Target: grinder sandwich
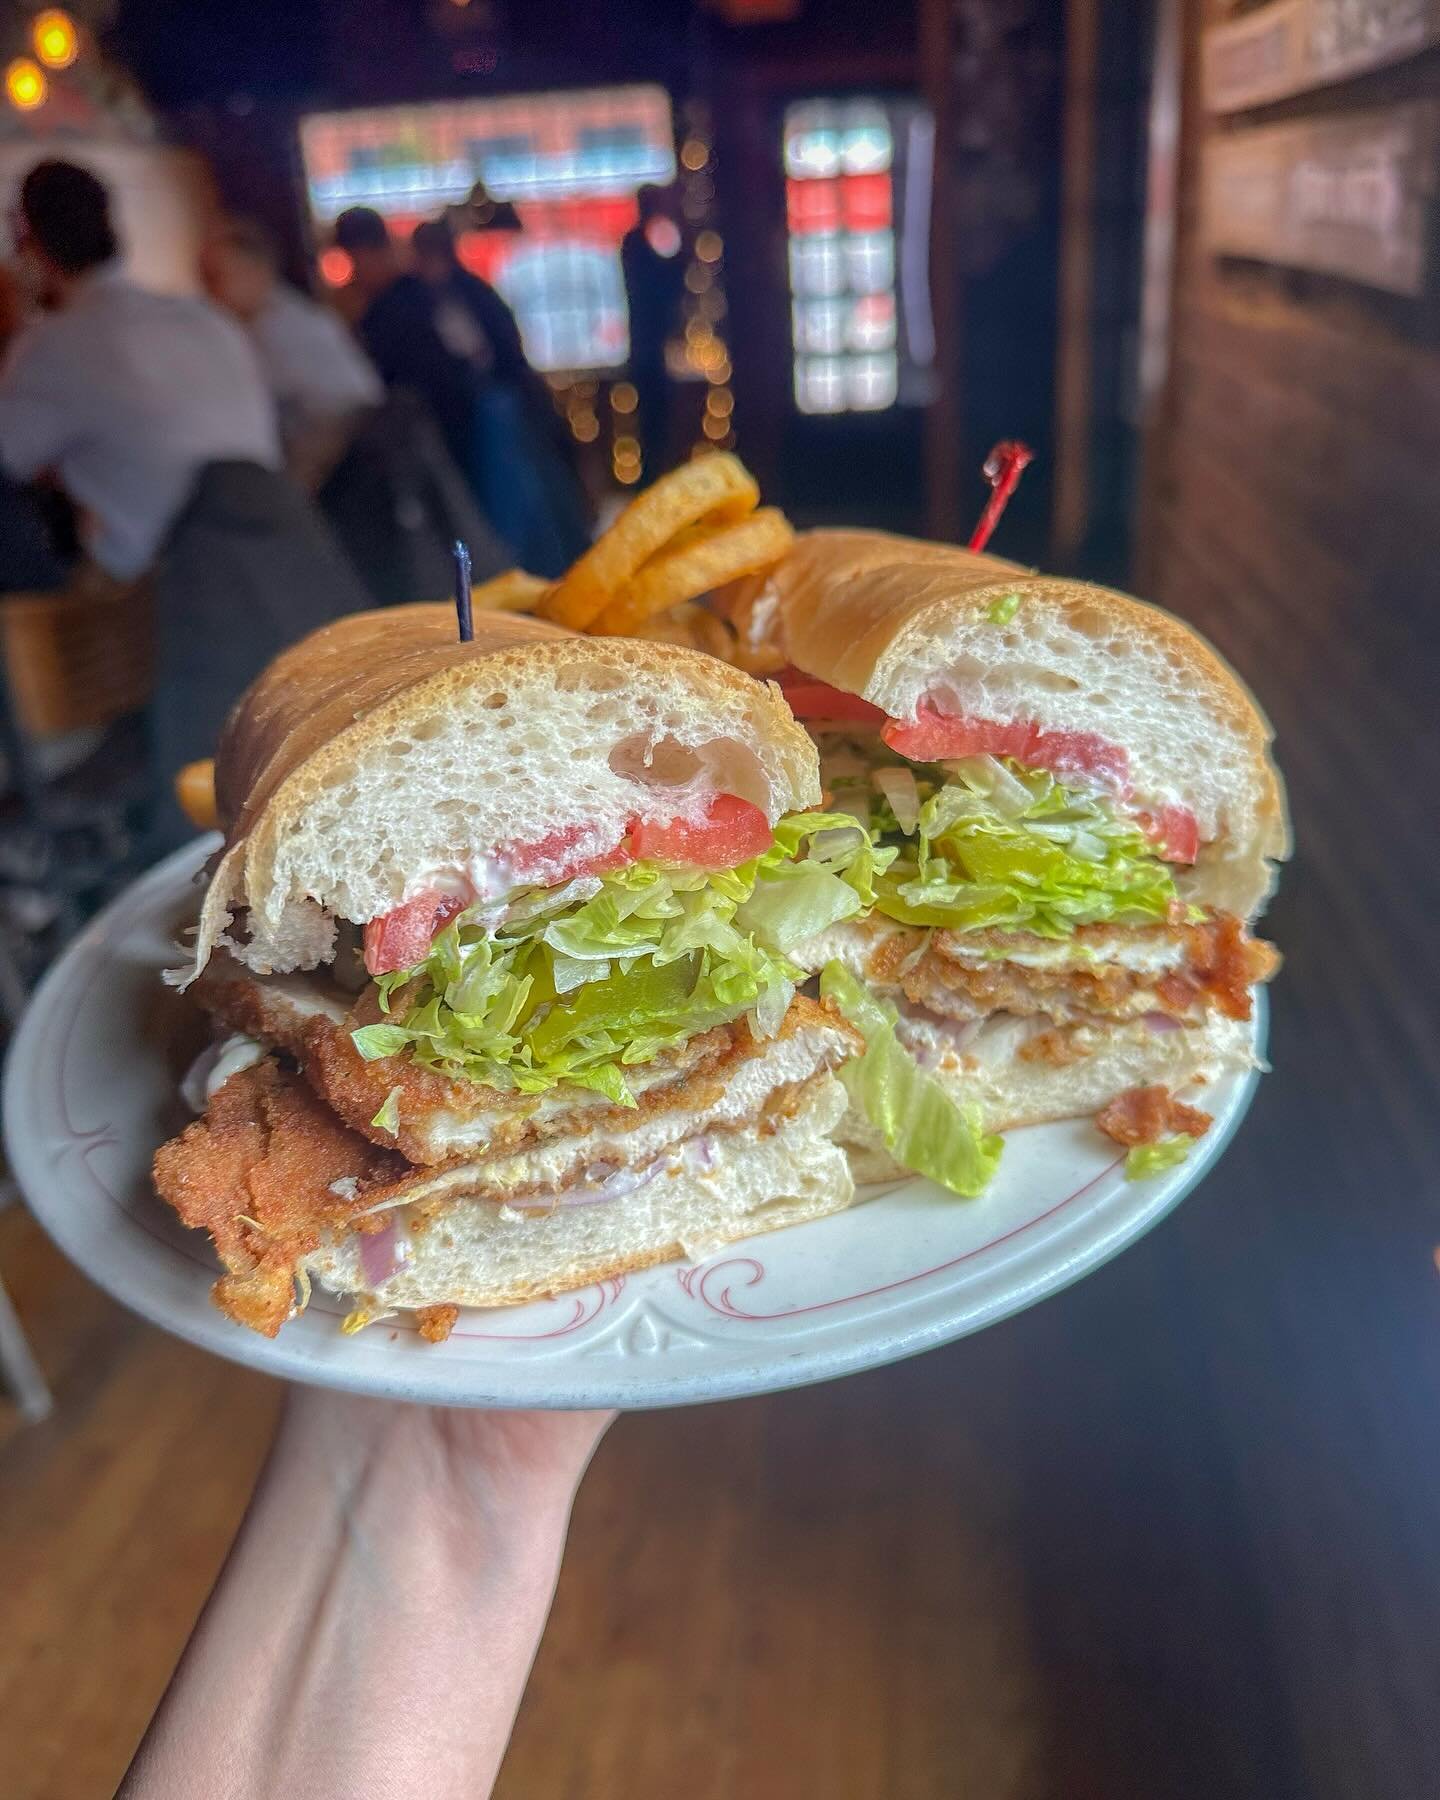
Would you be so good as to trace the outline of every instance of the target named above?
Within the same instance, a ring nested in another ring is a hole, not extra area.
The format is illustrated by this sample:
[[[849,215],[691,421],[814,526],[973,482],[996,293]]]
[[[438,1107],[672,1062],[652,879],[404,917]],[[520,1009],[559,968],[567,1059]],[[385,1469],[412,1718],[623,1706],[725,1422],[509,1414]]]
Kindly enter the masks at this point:
[[[769,636],[787,698],[818,744],[827,803],[860,817],[894,853],[867,916],[841,922],[795,954],[811,968],[831,965],[821,986],[863,1022],[861,984],[890,1016],[895,1037],[942,1083],[977,1109],[977,1127],[991,1130],[1094,1112],[1118,1140],[1134,1145],[1202,1129],[1205,1117],[1171,1099],[1172,1091],[1250,1064],[1252,991],[1278,960],[1248,929],[1289,846],[1282,790],[1268,751],[1270,729],[1242,685],[1205,643],[1167,613],[1102,588],[1036,574],[996,558],[866,531],[803,533],[776,567],[733,592],[734,617],[753,637]],[[878,1131],[854,1112],[844,1135],[871,1153],[856,1166],[879,1173],[885,1147],[903,1157],[903,1130]]]
[[[241,1046],[217,1070],[205,1115],[156,1154],[156,1186],[185,1222],[209,1229],[225,1266],[214,1299],[234,1320],[273,1335],[316,1282],[348,1298],[351,1324],[409,1311],[427,1336],[444,1336],[460,1305],[492,1306],[544,1295],[845,1207],[855,1194],[843,1153],[829,1140],[846,1102],[832,1072],[860,1043],[834,1007],[796,994],[804,975],[788,950],[869,905],[874,862],[858,832],[820,813],[815,750],[774,692],[706,657],[674,646],[581,638],[529,619],[485,615],[471,644],[456,643],[452,611],[437,605],[357,615],[314,634],[277,659],[238,705],[217,753],[216,792],[227,837],[205,897],[186,985]]]

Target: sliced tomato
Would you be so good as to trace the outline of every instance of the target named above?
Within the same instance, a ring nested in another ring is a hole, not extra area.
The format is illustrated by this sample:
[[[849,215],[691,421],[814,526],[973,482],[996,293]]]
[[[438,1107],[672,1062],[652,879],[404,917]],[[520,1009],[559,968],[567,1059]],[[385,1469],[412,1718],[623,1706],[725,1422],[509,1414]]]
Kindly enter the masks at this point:
[[[889,720],[881,730],[882,740],[912,761],[939,761],[984,754],[1011,758],[1027,767],[1043,769],[1055,774],[1082,774],[1124,796],[1129,790],[1128,756],[1124,749],[1093,733],[1043,730],[1032,721],[999,721],[944,714],[923,703],[913,721]]]
[[[1030,764],[1058,775],[1073,773],[1082,774],[1106,786],[1123,798],[1131,792],[1128,755],[1124,749],[1093,733],[1083,732],[1037,730],[1028,753]]]
[[[373,975],[411,968],[425,959],[437,930],[466,906],[463,898],[427,888],[390,912],[366,923],[363,935],[364,959],[367,970]]]
[[[912,761],[928,762],[986,754],[1026,761],[1036,727],[1022,720],[1008,723],[944,715],[932,707],[921,704],[913,721],[888,720],[880,734],[889,746]]]
[[[581,875],[603,874],[625,866],[633,857],[624,837],[610,850],[596,854],[580,851],[578,847],[585,842],[593,842],[593,833],[584,825],[577,824],[557,829],[531,844],[507,847],[500,855],[520,880],[538,879],[551,886]]]
[[[1199,827],[1193,812],[1183,805],[1170,804],[1153,813],[1141,812],[1137,817],[1146,834],[1155,845],[1164,859],[1175,863],[1194,864],[1199,850]]]
[[[720,793],[711,802],[703,821],[674,820],[661,824],[634,820],[627,838],[635,858],[708,870],[728,869],[764,852],[774,840],[766,815],[757,807],[735,796]]]
[[[836,688],[792,668],[780,672],[776,678],[792,712],[797,719],[816,719],[863,723],[876,726],[884,725],[886,716],[881,709],[857,695]]]

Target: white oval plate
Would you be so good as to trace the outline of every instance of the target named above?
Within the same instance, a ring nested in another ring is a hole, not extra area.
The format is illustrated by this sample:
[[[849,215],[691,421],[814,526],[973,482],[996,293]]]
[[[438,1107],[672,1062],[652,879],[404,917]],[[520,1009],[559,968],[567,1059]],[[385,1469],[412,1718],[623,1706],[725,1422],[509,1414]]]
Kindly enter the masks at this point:
[[[196,903],[195,874],[214,838],[174,853],[109,906],[69,947],[43,981],[15,1037],[5,1070],[4,1129],[11,1167],[36,1215],[63,1251],[116,1299],[181,1338],[281,1378],[442,1405],[643,1408],[758,1394],[878,1366],[965,1335],[1034,1303],[1103,1264],[1171,1210],[1218,1158],[1251,1101],[1256,1075],[1230,1077],[1208,1092],[1216,1123],[1187,1163],[1159,1178],[1127,1183],[1115,1147],[1083,1120],[1012,1132],[998,1179],[981,1201],[959,1201],[922,1178],[874,1189],[867,1202],[837,1216],[731,1246],[700,1264],[674,1263],[521,1308],[465,1312],[447,1343],[431,1346],[396,1321],[343,1337],[341,1303],[323,1293],[272,1342],[231,1323],[207,1299],[217,1269],[202,1233],[186,1231],[151,1192],[151,1152],[184,1122],[175,1087],[191,1010],[159,981]]]

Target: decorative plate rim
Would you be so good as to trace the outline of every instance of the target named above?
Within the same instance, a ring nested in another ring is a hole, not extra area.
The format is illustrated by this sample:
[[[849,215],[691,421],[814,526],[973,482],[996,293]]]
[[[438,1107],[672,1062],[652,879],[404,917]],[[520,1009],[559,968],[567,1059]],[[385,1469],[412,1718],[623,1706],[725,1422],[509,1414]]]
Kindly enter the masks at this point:
[[[767,1314],[736,1307],[731,1295],[764,1283],[763,1237],[728,1245],[698,1263],[671,1263],[534,1305],[570,1305],[570,1320],[545,1333],[459,1330],[461,1342],[565,1339],[596,1323],[584,1349],[604,1348],[623,1328],[656,1358],[650,1373],[600,1372],[580,1359],[528,1365],[442,1357],[430,1346],[391,1350],[400,1321],[384,1321],[357,1337],[302,1335],[288,1327],[273,1341],[243,1330],[209,1307],[179,1304],[161,1279],[146,1280],[101,1251],[86,1207],[69,1201],[37,1138],[47,1106],[54,1110],[93,1187],[111,1201],[128,1228],[173,1254],[189,1284],[215,1267],[197,1237],[193,1251],[131,1209],[89,1166],[87,1151],[115,1142],[112,1125],[85,1132],[71,1118],[65,1058],[90,983],[118,964],[117,949],[138,928],[170,912],[218,839],[214,834],[171,853],[110,902],[65,949],[40,982],[10,1045],[4,1068],[3,1132],[12,1171],[35,1216],[60,1249],[117,1302],[187,1342],[276,1377],[423,1403],[464,1406],[651,1409],[786,1390],[890,1364],[995,1324],[1071,1285],[1112,1259],[1173,1211],[1222,1156],[1254,1098],[1260,1070],[1232,1078],[1214,1127],[1185,1164],[1135,1188],[1112,1219],[1092,1215],[1075,1245],[1051,1244],[1036,1269],[1027,1269],[1025,1247],[1001,1260],[997,1270],[1013,1265],[1015,1277],[989,1298],[921,1292],[912,1311],[928,1306],[931,1317],[914,1318],[901,1303],[857,1324],[848,1344],[826,1322],[792,1341],[763,1343],[721,1364],[665,1374],[667,1331],[695,1346],[715,1318],[778,1323],[913,1287],[1024,1238],[1117,1176],[1119,1156],[1034,1216],[933,1265],[862,1290]],[[916,1178],[884,1185],[863,1207],[775,1235],[790,1240],[883,1207],[888,1199],[928,1192],[933,1185]],[[701,1310],[684,1320],[653,1303],[678,1291]],[[1257,997],[1253,1042],[1263,1062],[1267,1013],[1263,990]],[[462,1320],[534,1316],[528,1307],[462,1315]],[[630,1310],[597,1324],[633,1284]],[[709,1290],[725,1271],[748,1270],[731,1276],[714,1300]]]

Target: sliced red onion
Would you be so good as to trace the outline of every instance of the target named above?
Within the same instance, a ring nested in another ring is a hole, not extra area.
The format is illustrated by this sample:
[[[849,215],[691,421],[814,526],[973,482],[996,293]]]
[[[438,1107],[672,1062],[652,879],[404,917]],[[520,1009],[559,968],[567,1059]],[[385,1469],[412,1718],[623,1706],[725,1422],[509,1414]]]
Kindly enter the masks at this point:
[[[986,1019],[953,1020],[903,1001],[900,1007],[899,1038],[921,1067],[928,1069],[938,1067],[947,1056],[964,1054],[986,1024]],[[929,1028],[913,1032],[906,1030],[907,1023]],[[935,1042],[938,1035],[944,1041]]]
[[[889,804],[901,831],[908,836],[916,831],[920,808],[918,788],[914,775],[907,767],[879,767],[873,773],[873,780]]]
[[[716,1146],[714,1137],[708,1134],[688,1141],[678,1150],[669,1151],[638,1170],[602,1163],[592,1164],[585,1170],[583,1183],[562,1190],[512,1198],[506,1204],[516,1211],[548,1211],[616,1200],[632,1194],[649,1185],[665,1171],[681,1166],[690,1172],[705,1172],[716,1166]]]
[[[380,1231],[359,1235],[359,1253],[361,1266],[369,1291],[376,1291],[397,1272],[409,1258],[410,1250],[409,1241],[397,1214],[393,1213]]]
[[[713,1135],[707,1134],[686,1143],[682,1151],[682,1160],[687,1170],[694,1172],[707,1172],[714,1168],[717,1160],[717,1145]]]
[[[619,1169],[597,1182],[588,1182],[567,1189],[512,1198],[507,1203],[512,1209],[546,1211],[616,1200],[634,1192],[647,1185],[660,1174],[661,1162],[655,1162],[640,1170]]]

